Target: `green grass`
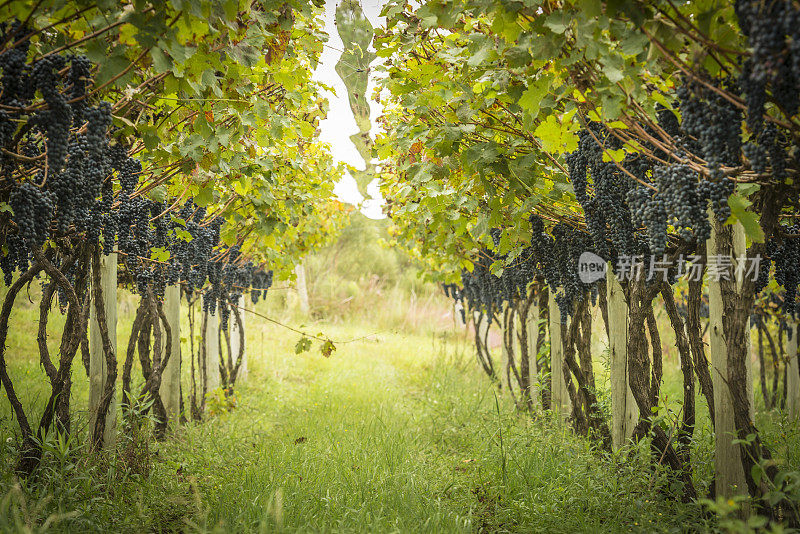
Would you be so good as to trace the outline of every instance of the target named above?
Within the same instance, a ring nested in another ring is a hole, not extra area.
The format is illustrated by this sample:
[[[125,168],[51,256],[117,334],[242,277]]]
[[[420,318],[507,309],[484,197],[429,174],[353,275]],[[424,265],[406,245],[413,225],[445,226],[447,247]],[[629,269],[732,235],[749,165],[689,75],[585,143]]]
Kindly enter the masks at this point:
[[[595,451],[590,443],[544,415],[531,418],[515,411],[506,392],[499,392],[477,368],[469,342],[452,330],[446,318],[413,332],[376,331],[368,324],[309,323],[308,331],[322,331],[335,340],[362,339],[340,344],[331,358],[323,358],[318,351],[294,355],[297,335],[252,316],[248,318],[249,377],[237,390],[237,408],[179,428],[163,443],[146,442],[150,450],[140,458],[125,450],[107,459],[85,456],[83,433],[67,446],[50,443],[39,478],[22,485],[10,474],[16,448],[15,427],[7,402],[0,402],[0,497],[0,530],[91,531],[343,532],[680,532],[714,527],[697,504],[681,504],[666,492],[665,474],[649,470],[646,453],[636,449],[613,456]],[[47,392],[33,346],[36,305],[21,306],[16,312],[9,342],[9,366],[28,408],[41,403]],[[76,360],[73,405],[80,428],[86,399],[85,374]],[[119,340],[124,345],[132,307],[125,296],[121,308]],[[269,314],[297,325],[296,319],[272,308]],[[699,482],[707,484],[708,469],[700,470]],[[779,431],[796,434],[789,423]],[[51,332],[58,332],[55,315]]]

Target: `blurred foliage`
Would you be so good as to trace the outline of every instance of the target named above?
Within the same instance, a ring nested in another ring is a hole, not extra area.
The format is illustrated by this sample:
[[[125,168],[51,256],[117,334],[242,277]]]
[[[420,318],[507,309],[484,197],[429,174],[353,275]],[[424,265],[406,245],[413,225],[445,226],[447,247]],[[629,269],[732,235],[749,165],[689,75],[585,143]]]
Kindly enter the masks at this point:
[[[389,220],[371,220],[365,217],[351,217],[349,226],[345,227],[336,241],[308,257],[305,263],[308,289],[312,312],[318,318],[344,318],[353,314],[368,314],[373,315],[384,313],[396,306],[399,314],[404,315],[410,311],[402,308],[409,305],[408,300],[424,299],[435,303],[437,308],[443,309],[443,303],[435,285],[419,277],[419,268],[409,256],[399,249],[387,247]]]

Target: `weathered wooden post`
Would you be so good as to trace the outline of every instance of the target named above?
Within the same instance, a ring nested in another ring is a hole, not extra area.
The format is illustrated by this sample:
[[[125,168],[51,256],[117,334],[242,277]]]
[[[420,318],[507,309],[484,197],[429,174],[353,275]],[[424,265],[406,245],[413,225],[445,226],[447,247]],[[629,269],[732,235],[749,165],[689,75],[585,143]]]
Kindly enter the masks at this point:
[[[90,357],[89,372],[89,401],[90,429],[94,429],[98,412],[106,385],[108,369],[104,352],[102,338],[99,329],[95,307],[93,302],[90,307],[89,346]],[[103,301],[106,317],[109,339],[115,354],[117,354],[117,337],[116,333],[117,319],[117,253],[100,256],[100,272]],[[114,446],[116,435],[116,390],[114,385],[114,396],[107,410],[103,436],[103,448],[107,449]]]
[[[307,287],[305,269],[303,264],[299,263],[295,268],[295,272],[297,280],[296,283],[296,287],[301,313],[308,314],[310,310],[310,306]]]
[[[530,394],[532,405],[534,409],[540,406],[539,381],[537,361],[538,357],[538,347],[537,343],[539,332],[539,308],[536,301],[539,299],[534,299],[533,303],[529,306],[526,324],[527,332],[527,352],[530,362]]]
[[[163,373],[159,392],[169,420],[173,422],[178,421],[180,413],[181,352],[180,339],[180,286],[176,284],[167,287],[165,291],[163,309],[171,331],[171,353]]]
[[[454,324],[456,328],[464,328],[467,326],[465,320],[465,311],[463,303],[459,300],[454,300],[453,308]]]
[[[629,386],[627,368],[627,356],[629,311],[622,286],[614,274],[609,263],[606,280],[608,316],[609,345],[611,362],[612,437],[612,446],[614,450],[619,449],[632,436],[634,428],[638,420],[638,408]]]
[[[563,418],[569,417],[571,410],[571,405],[563,371],[564,362],[563,343],[561,328],[561,315],[560,310],[556,302],[552,290],[549,293],[549,310],[550,318],[549,322],[550,338],[551,364],[551,410]]]
[[[205,363],[202,373],[202,378],[206,393],[210,392],[220,386],[219,355],[219,312],[212,314],[204,312],[206,314],[205,325],[205,330],[203,336]]]
[[[800,335],[800,328],[798,328],[798,322],[792,321],[789,326],[789,333],[791,337],[788,341],[787,354],[788,358],[787,367],[787,412],[791,418],[800,418],[800,364],[798,360],[798,335]]]
[[[245,298],[241,294],[232,304],[236,306],[241,322],[242,332],[244,333],[245,345],[242,356],[242,362],[237,375],[237,382],[241,381],[246,379],[248,374],[247,359],[246,334],[246,315],[244,309]],[[231,341],[231,358],[235,366],[239,354],[240,346],[240,334],[239,324],[235,319],[232,312],[229,322]]]
[[[715,475],[716,497],[729,498],[738,495],[747,495],[748,491],[741,457],[740,446],[733,442],[738,439],[735,423],[734,406],[727,381],[728,377],[727,350],[723,325],[723,303],[719,277],[724,276],[736,276],[735,265],[726,272],[720,262],[720,272],[716,273],[711,267],[713,261],[718,261],[716,226],[712,221],[712,232],[707,244],[708,257],[709,321],[710,350],[715,411]],[[746,253],[746,242],[744,230],[740,222],[733,225],[733,254],[737,259]],[[748,356],[747,361],[749,409],[751,418],[753,417],[752,364]],[[736,285],[742,285],[739,279]]]
[[[502,337],[501,348],[501,364],[508,366],[510,357],[509,348],[513,349],[514,335],[515,329],[513,313],[510,311],[511,304],[506,309],[502,310],[502,318],[501,333]],[[506,384],[509,390],[513,393],[512,375],[504,372],[501,368],[500,378],[502,384],[504,375],[508,383]]]

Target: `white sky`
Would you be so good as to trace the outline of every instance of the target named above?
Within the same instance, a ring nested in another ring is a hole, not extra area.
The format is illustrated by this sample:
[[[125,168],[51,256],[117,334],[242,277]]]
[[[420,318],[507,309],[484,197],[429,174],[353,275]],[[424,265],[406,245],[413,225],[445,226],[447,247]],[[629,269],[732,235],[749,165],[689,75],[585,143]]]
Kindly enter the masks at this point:
[[[357,150],[348,137],[358,132],[358,128],[353,117],[348,101],[346,89],[341,79],[335,70],[335,66],[340,57],[343,46],[335,25],[335,10],[341,1],[327,0],[325,8],[325,28],[330,38],[324,49],[319,66],[315,72],[313,78],[334,88],[336,94],[326,92],[330,107],[327,118],[320,123],[322,141],[331,143],[333,157],[360,170],[365,168],[364,162]],[[365,199],[358,191],[355,180],[347,173],[344,178],[336,185],[334,190],[340,200],[356,204],[364,200],[361,213],[371,218],[384,218],[381,207],[384,203],[375,180],[367,186],[367,192],[371,198]],[[383,25],[383,18],[379,16],[383,0],[361,0],[362,9],[374,27]],[[374,121],[381,111],[381,106],[371,99],[374,86],[374,81],[370,80],[367,95],[369,99],[373,128],[377,128]]]

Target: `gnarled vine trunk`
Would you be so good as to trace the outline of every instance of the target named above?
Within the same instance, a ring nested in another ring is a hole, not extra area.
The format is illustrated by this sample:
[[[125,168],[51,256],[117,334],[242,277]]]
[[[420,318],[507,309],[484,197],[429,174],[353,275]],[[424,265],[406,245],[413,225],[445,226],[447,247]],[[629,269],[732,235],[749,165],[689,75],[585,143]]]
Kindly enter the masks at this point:
[[[657,407],[657,397],[661,379],[660,366],[660,351],[654,351],[655,362],[651,374],[651,365],[645,328],[647,324],[651,332],[651,340],[655,339],[657,330],[652,317],[652,302],[660,290],[662,281],[647,283],[644,279],[644,274],[640,272],[638,276],[634,276],[629,283],[629,311],[628,370],[630,388],[639,410],[640,417],[634,432],[634,439],[641,439],[649,435],[655,461],[668,465],[682,485],[684,500],[688,501],[697,498],[691,475],[691,468],[675,450],[670,437],[661,426],[651,424]]]

